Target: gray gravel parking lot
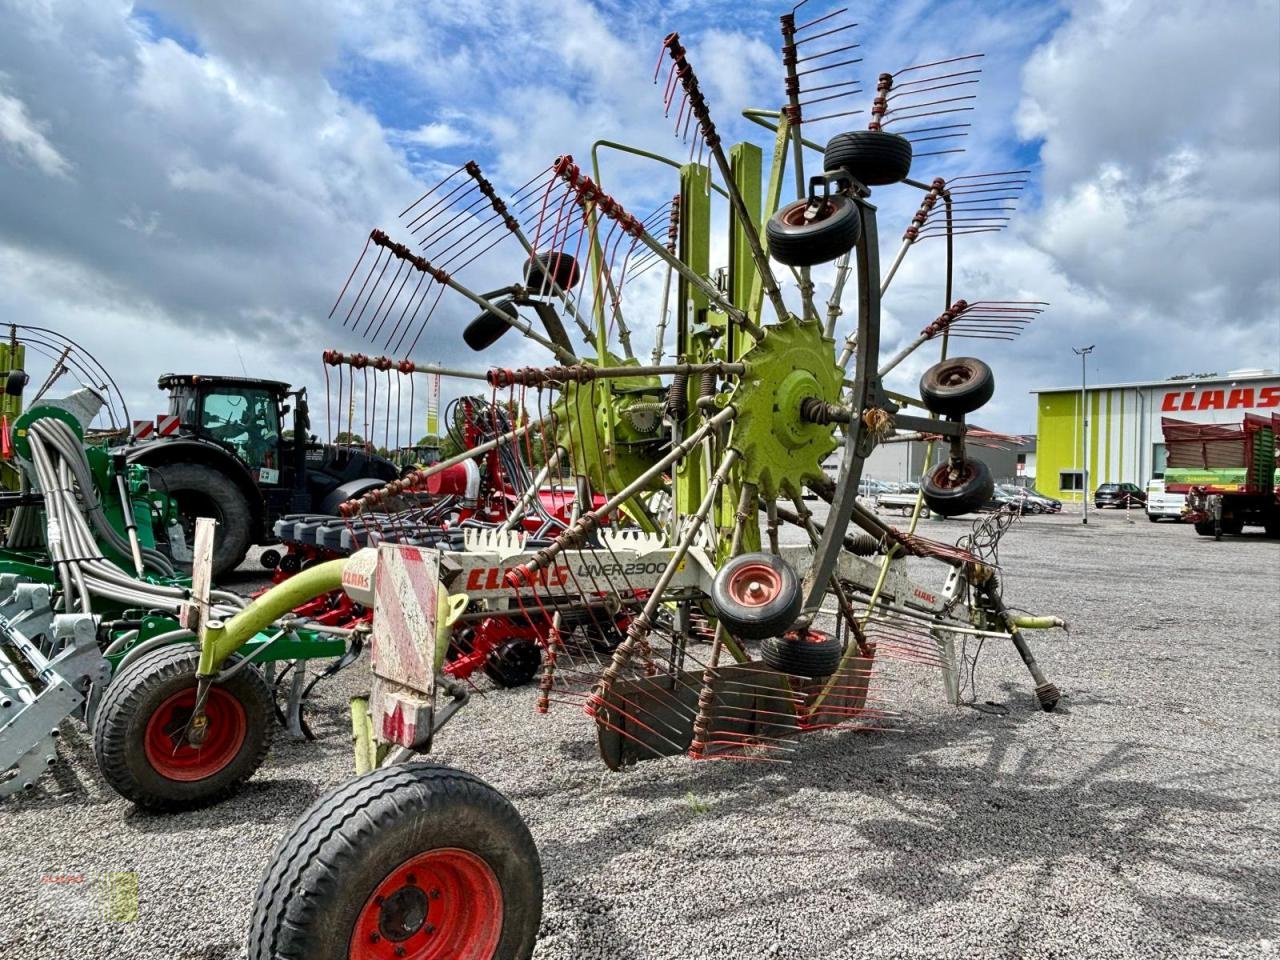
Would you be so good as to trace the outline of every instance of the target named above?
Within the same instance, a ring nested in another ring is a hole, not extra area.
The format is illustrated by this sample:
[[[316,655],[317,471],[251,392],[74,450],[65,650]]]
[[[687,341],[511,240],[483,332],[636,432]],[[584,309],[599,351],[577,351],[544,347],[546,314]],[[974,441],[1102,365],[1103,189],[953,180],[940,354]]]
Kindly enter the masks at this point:
[[[538,841],[547,884],[538,958],[833,957],[1259,957],[1280,951],[1277,773],[1277,625],[1280,621],[1280,544],[1255,536],[1212,542],[1183,527],[1105,511],[1083,528],[1077,516],[1031,517],[1015,526],[1002,544],[1006,599],[1014,605],[1068,618],[1071,633],[1031,635],[1044,668],[1065,694],[1052,716],[1036,709],[1030,681],[1012,649],[987,647],[977,672],[978,710],[947,706],[936,675],[894,665],[904,716],[896,732],[820,734],[804,739],[795,762],[784,767],[670,760],[612,775],[597,762],[588,721],[568,708],[537,716],[531,691],[487,691],[440,735],[437,759],[481,775],[513,799]],[[363,663],[317,693],[309,718],[319,741],[293,744],[280,733],[268,763],[237,797],[207,810],[166,817],[140,814],[103,786],[83,731],[66,724],[59,769],[34,793],[0,807],[0,878],[8,905],[0,922],[0,956],[34,958],[130,957],[139,960],[220,960],[241,956],[252,895],[273,845],[317,793],[351,775],[346,697],[368,683]],[[136,920],[105,916],[101,886],[116,871],[135,871],[140,896]],[[967,523],[923,523],[928,536],[954,541]]]

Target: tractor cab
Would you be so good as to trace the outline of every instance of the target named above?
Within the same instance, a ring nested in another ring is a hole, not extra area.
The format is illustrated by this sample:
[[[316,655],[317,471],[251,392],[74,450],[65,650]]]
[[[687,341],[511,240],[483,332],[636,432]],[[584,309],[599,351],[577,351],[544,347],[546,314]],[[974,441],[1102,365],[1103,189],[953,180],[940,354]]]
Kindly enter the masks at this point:
[[[169,392],[169,415],[178,418],[180,434],[211,441],[229,449],[248,467],[259,484],[274,485],[281,483],[281,474],[291,466],[282,454],[282,419],[287,410],[285,400],[289,394],[289,385],[281,382],[244,378],[168,374],[161,378],[158,385]]]

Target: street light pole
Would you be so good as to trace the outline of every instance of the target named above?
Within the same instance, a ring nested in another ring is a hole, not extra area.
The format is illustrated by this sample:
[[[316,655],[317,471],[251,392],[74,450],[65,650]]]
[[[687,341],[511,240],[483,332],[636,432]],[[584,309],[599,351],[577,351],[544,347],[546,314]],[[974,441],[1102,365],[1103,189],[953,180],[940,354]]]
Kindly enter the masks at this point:
[[[1082,493],[1083,515],[1082,524],[1087,525],[1088,521],[1089,477],[1088,447],[1089,437],[1088,431],[1089,423],[1087,397],[1087,382],[1086,361],[1087,355],[1093,351],[1095,344],[1080,348],[1072,348],[1074,353],[1081,357],[1082,371],[1081,403],[1082,417],[1082,439],[1083,489]]]

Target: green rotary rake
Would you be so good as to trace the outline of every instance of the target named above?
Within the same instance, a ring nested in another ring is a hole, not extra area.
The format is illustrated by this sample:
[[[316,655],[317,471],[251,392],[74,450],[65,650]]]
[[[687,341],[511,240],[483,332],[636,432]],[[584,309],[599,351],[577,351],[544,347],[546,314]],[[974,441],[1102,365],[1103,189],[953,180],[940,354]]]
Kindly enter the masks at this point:
[[[344,590],[372,610],[372,693],[352,706],[359,777],[313,804],[278,848],[259,889],[251,929],[250,957],[526,957],[532,950],[541,908],[541,874],[532,838],[508,801],[472,776],[416,761],[467,698],[439,669],[442,639],[460,616],[525,615],[551,621],[536,704],[541,711],[567,703],[588,715],[604,763],[613,769],[660,756],[775,763],[801,758],[804,734],[893,724],[885,673],[915,667],[940,671],[948,700],[961,701],[957,652],[967,640],[1006,641],[1027,666],[1040,708],[1054,710],[1060,692],[1041,672],[1023,631],[1064,625],[1057,618],[1015,615],[1005,604],[995,549],[1011,518],[994,514],[954,545],[915,532],[922,508],[950,517],[973,511],[991,496],[991,472],[973,455],[966,418],[992,397],[993,373],[981,359],[946,355],[954,337],[1010,339],[1043,304],[953,297],[953,242],[960,234],[1000,230],[1024,180],[1020,173],[913,180],[912,165],[951,148],[920,153],[915,145],[961,135],[963,125],[929,118],[966,107],[978,69],[968,57],[881,75],[868,128],[835,135],[824,148],[803,137],[802,127],[848,114],[804,118],[809,69],[797,47],[847,30],[834,15],[797,26],[793,12],[782,19],[787,104],[780,111],[744,111],[774,133],[772,163],[750,142],[725,149],[679,35],[664,40],[665,104],[690,147],[686,164],[604,141],[679,170],[679,195],[644,218],[631,213],[566,155],[504,199],[470,162],[408,208],[402,216],[415,248],[374,230],[334,307],[347,328],[394,353],[413,352],[446,289],[480,308],[463,337],[473,349],[488,351],[512,328],[549,351],[556,365],[447,372],[488,382],[494,401],[522,414],[494,443],[518,445],[541,468],[504,523],[466,528],[461,550],[428,550],[387,543],[352,556],[342,574]],[[894,357],[881,358],[881,301],[907,253],[929,236],[946,239],[945,309]],[[923,436],[945,453],[927,474],[909,527],[890,527],[856,497],[866,461],[877,445]],[[907,187],[922,195],[892,262],[882,271],[876,190]],[[519,515],[547,486],[575,498],[571,517],[540,540],[522,534]],[[480,294],[465,279],[502,244],[519,249],[521,281]],[[921,376],[919,398],[888,390],[884,376],[926,343],[940,342],[942,358]],[[349,517],[380,508],[453,464],[446,460],[345,505]],[[727,199],[728,269],[710,270],[712,197]],[[658,305],[649,364],[634,356],[635,319]],[[838,331],[847,287],[857,290],[852,330]],[[939,582],[919,580],[907,560],[936,560]],[[798,190],[794,202],[780,203],[788,161]],[[821,153],[821,170],[805,178],[806,150]],[[887,128],[909,119],[926,124],[898,134]]]

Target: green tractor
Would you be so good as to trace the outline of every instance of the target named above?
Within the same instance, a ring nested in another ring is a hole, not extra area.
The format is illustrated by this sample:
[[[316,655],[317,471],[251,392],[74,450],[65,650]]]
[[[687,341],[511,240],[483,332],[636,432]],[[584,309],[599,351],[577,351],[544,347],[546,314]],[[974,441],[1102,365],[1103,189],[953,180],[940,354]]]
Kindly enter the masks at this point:
[[[176,560],[186,561],[197,517],[211,517],[218,522],[213,561],[215,578],[239,567],[252,545],[274,543],[273,525],[281,515],[304,513],[336,515],[340,504],[399,477],[399,468],[391,461],[354,446],[321,444],[311,435],[305,387],[294,390],[284,382],[248,378],[165,373],[157,384],[169,394],[169,411],[121,450],[130,463],[149,467],[154,486],[177,503],[182,538],[174,530],[169,546]],[[280,554],[268,550],[263,563],[273,567]],[[292,429],[284,429],[284,418],[292,411]]]

